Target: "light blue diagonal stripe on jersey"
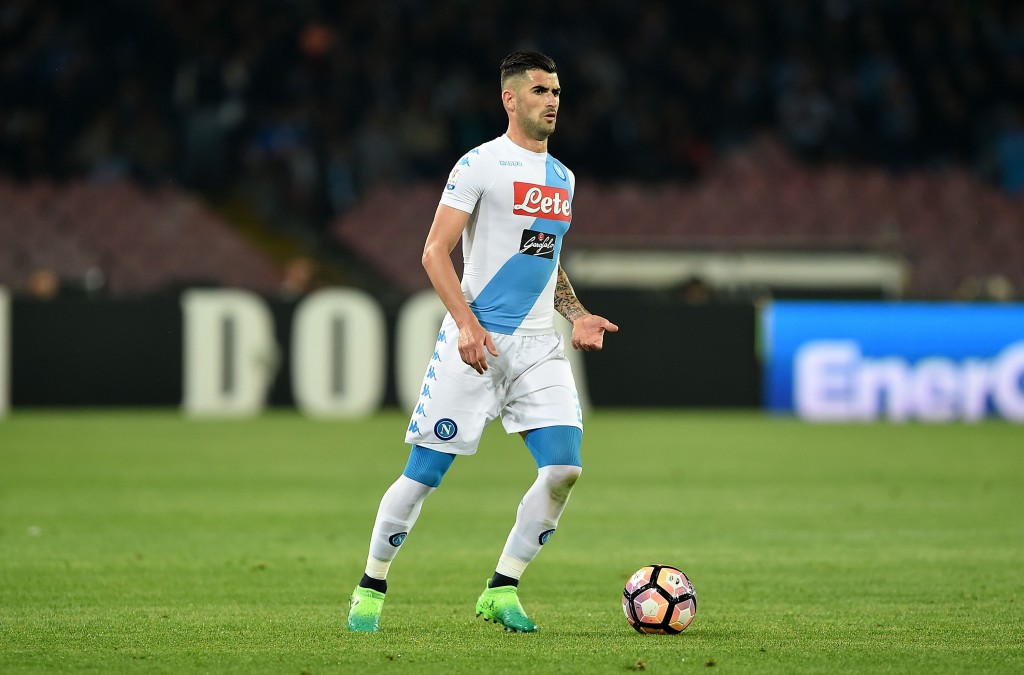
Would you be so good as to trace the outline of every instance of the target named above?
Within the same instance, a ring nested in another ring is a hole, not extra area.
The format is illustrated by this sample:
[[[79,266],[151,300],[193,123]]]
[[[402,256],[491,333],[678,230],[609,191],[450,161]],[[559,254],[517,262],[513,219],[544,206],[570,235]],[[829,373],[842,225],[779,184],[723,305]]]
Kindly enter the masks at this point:
[[[556,236],[556,246],[552,260],[518,253],[516,250],[469,305],[486,330],[502,333],[512,333],[521,325],[556,270],[563,238],[569,228],[570,222],[537,218],[526,228]],[[570,203],[573,195],[566,167],[548,154],[546,162],[545,185],[567,189]]]

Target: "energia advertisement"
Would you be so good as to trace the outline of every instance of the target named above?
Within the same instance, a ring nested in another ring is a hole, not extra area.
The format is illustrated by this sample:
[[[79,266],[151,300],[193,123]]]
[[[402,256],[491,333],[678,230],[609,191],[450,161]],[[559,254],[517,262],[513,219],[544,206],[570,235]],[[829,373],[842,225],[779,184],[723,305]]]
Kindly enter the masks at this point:
[[[1024,422],[1024,305],[893,302],[818,302],[778,301],[765,307],[761,315],[761,345],[764,368],[764,398],[769,411],[794,413],[802,419],[821,422],[871,421],[875,420],[940,422],[975,421],[994,416],[1015,422]]]

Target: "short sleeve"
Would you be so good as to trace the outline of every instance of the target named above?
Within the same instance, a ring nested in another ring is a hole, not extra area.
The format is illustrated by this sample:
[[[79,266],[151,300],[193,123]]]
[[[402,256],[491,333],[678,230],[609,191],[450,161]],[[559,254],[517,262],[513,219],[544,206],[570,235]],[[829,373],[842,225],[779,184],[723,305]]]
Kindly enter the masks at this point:
[[[487,162],[478,149],[474,149],[461,158],[449,175],[439,203],[471,214],[484,193],[494,180],[493,162]]]

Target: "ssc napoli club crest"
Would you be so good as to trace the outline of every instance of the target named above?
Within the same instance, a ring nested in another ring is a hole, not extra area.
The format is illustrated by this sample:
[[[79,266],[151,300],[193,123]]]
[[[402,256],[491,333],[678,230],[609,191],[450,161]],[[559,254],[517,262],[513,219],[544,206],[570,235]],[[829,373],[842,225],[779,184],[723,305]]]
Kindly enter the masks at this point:
[[[458,430],[455,422],[452,419],[444,418],[437,421],[434,427],[434,434],[441,440],[446,441],[451,439],[456,436]]]
[[[540,545],[545,545],[551,535],[556,530],[552,529],[548,529],[541,533],[538,539]]]
[[[391,535],[388,540],[391,545],[397,548],[403,543],[407,536],[409,532],[402,532],[395,534]]]

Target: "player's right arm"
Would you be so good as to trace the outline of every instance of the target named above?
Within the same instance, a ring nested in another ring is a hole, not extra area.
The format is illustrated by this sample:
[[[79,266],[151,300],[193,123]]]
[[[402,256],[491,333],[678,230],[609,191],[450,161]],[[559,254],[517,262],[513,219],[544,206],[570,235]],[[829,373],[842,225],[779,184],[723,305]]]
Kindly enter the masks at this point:
[[[441,204],[437,209],[424,246],[422,264],[436,292],[455,321],[459,331],[459,349],[462,360],[480,374],[487,370],[486,352],[499,356],[491,336],[482,326],[470,308],[462,292],[461,285],[450,256],[451,252],[461,237],[469,221],[470,213]]]

